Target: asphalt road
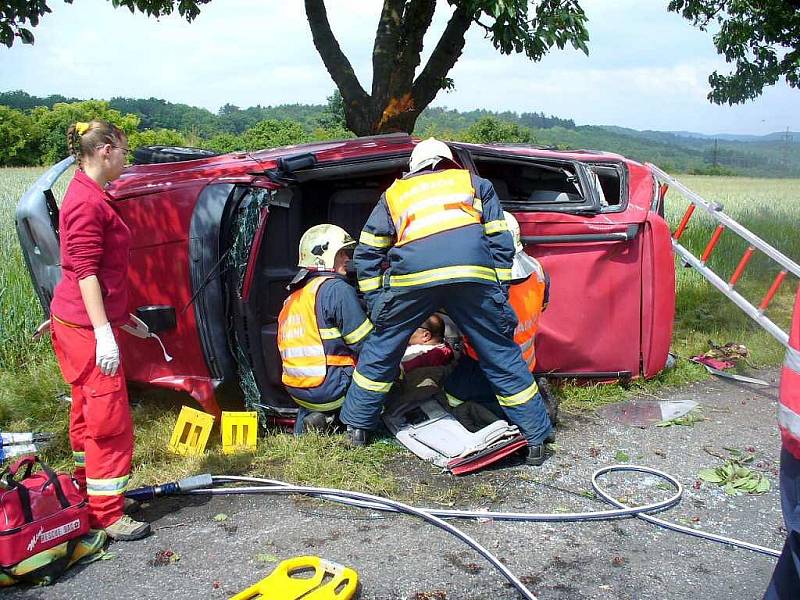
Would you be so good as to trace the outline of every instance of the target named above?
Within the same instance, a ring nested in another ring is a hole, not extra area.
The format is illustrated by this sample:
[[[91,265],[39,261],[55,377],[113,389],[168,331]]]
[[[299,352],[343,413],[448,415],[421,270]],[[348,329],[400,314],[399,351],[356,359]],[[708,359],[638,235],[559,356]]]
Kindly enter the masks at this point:
[[[268,574],[279,559],[312,553],[357,569],[362,585],[359,598],[424,600],[499,599],[520,597],[484,559],[449,535],[409,517],[380,514],[296,497],[230,496],[226,497],[171,499],[147,505],[141,515],[153,522],[154,534],[142,542],[112,544],[112,558],[68,571],[53,587],[6,590],[2,596],[11,599],[62,599],[227,598]],[[700,402],[708,419],[691,427],[636,428],[593,417],[568,417],[558,433],[559,452],[540,469],[511,461],[501,468],[457,479],[440,473],[413,457],[403,457],[391,471],[410,486],[427,486],[434,491],[450,490],[469,508],[558,512],[605,509],[605,505],[589,496],[591,471],[628,456],[630,462],[654,467],[675,475],[687,487],[681,505],[661,515],[666,519],[779,549],[784,541],[776,477],[780,442],[775,422],[777,390],[715,380],[661,395],[663,399],[692,399]],[[636,519],[611,522],[558,524],[459,521],[457,525],[494,553],[541,599],[761,599],[775,561],[769,557],[662,530]],[[696,483],[698,470],[722,464],[715,455],[727,455],[725,448],[735,448],[754,456],[753,465],[767,474],[774,487],[765,495],[729,497],[714,485]],[[608,481],[615,496],[641,502],[666,495],[653,478],[620,476]],[[778,371],[767,371],[756,374],[776,384]]]

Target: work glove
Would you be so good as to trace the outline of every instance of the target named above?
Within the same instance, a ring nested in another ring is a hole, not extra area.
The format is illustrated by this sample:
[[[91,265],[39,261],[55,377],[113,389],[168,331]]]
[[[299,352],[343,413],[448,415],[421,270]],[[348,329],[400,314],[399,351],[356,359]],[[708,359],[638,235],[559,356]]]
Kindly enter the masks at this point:
[[[112,328],[110,323],[106,323],[104,326],[94,328],[94,332],[96,340],[96,364],[103,374],[112,376],[116,374],[120,361],[119,349],[114,336]]]

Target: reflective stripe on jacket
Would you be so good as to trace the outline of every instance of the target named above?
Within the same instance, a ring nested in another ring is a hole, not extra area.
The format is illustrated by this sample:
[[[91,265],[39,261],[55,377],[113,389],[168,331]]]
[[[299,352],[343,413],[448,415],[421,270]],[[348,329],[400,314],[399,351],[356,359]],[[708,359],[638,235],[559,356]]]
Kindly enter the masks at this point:
[[[481,223],[481,215],[476,206],[475,193],[469,172],[465,170],[451,169],[431,173],[423,177],[396,180],[386,192],[386,201],[396,232],[395,246],[399,246],[434,234],[468,225]]]
[[[316,298],[321,285],[331,278],[322,276],[311,279],[305,286],[293,292],[286,300],[278,317],[278,346],[282,361],[282,381],[285,385],[298,388],[309,388],[319,386],[325,379],[328,366],[351,366],[355,364],[353,356],[326,355],[322,340],[330,336],[330,330],[321,331],[316,317]]]
[[[422,288],[455,283],[472,282],[490,285],[511,281],[511,267],[514,254],[513,240],[504,220],[500,203],[491,182],[465,170],[452,169],[410,174],[395,182],[381,197],[362,230],[353,260],[357,272],[359,289],[363,292],[370,310],[380,288]]]
[[[798,289],[791,328],[789,343],[781,376],[780,386],[779,411],[778,418],[783,445],[794,457],[800,460],[800,289]]]
[[[529,278],[512,284],[509,291],[509,303],[517,316],[518,324],[514,333],[514,340],[520,347],[523,357],[530,371],[534,371],[536,363],[535,344],[535,338],[544,301],[546,282],[533,273]],[[466,354],[475,360],[479,360],[477,354],[465,338],[464,347]]]

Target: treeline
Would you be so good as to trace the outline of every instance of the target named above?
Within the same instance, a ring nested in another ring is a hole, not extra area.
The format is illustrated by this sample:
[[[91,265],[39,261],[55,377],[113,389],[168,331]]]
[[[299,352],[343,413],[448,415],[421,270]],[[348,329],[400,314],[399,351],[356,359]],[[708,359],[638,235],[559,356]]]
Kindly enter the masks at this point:
[[[66,131],[70,124],[95,118],[104,119],[117,125],[128,135],[129,145],[132,149],[154,145],[202,147],[222,153],[255,150],[305,142],[354,137],[343,125],[343,114],[334,114],[331,108],[320,106],[302,121],[253,114],[253,109],[242,111],[228,107],[226,114],[215,115],[204,109],[160,101],[115,99],[114,103],[101,100],[79,100],[57,96],[34,98],[22,92],[0,93],[0,166],[27,166],[52,164],[67,156]],[[13,108],[9,103],[29,108]]]
[[[150,145],[173,145],[201,147],[220,152],[245,151],[312,141],[353,137],[344,124],[344,112],[341,97],[336,91],[324,106],[299,104],[242,108],[227,103],[216,114],[206,109],[154,99],[113,98],[108,101],[82,100],[60,96],[35,97],[21,91],[0,93],[0,166],[23,166],[55,163],[67,154],[65,135],[67,127],[74,121],[104,118],[121,126],[128,134],[131,147]],[[415,134],[422,136],[434,135],[446,139],[479,143],[505,142],[542,145],[559,149],[592,149],[618,153],[642,162],[650,161],[670,171],[716,174],[735,174],[775,177],[800,176],[800,144],[787,145],[779,141],[739,142],[689,139],[667,134],[656,137],[647,133],[608,127],[576,126],[574,121],[534,112],[494,112],[485,110],[461,111],[439,107],[426,109],[417,120]]]

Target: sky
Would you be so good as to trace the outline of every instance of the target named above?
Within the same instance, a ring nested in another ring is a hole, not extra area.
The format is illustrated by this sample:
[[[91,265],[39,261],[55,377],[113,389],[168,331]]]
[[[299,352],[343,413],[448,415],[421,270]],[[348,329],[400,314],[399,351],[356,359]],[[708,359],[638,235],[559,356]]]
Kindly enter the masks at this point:
[[[218,110],[226,102],[242,107],[288,103],[324,103],[335,87],[314,47],[300,0],[213,0],[191,24],[174,14],[158,20],[113,7],[108,0],[80,0],[71,5],[49,0],[53,13],[45,16],[35,30],[36,44],[0,48],[0,92],[20,89],[37,96],[56,94],[77,98],[152,97]],[[501,56],[476,26],[468,32],[465,52],[449,75],[455,82],[455,91],[440,94],[432,105],[467,110],[479,108],[544,113],[574,120],[578,125],[614,125],[637,129],[693,131],[703,133],[764,134],[788,129],[800,132],[800,91],[789,88],[782,80],[753,102],[733,107],[709,104],[707,76],[716,69],[727,74],[729,67],[714,49],[711,33],[696,30],[688,21],[666,10],[667,0],[580,0],[589,20],[589,57],[572,49],[554,50],[537,64],[520,55]],[[372,46],[382,3],[378,0],[326,0],[331,26],[365,89],[370,89]],[[443,30],[451,9],[441,0],[426,38],[423,62]]]

